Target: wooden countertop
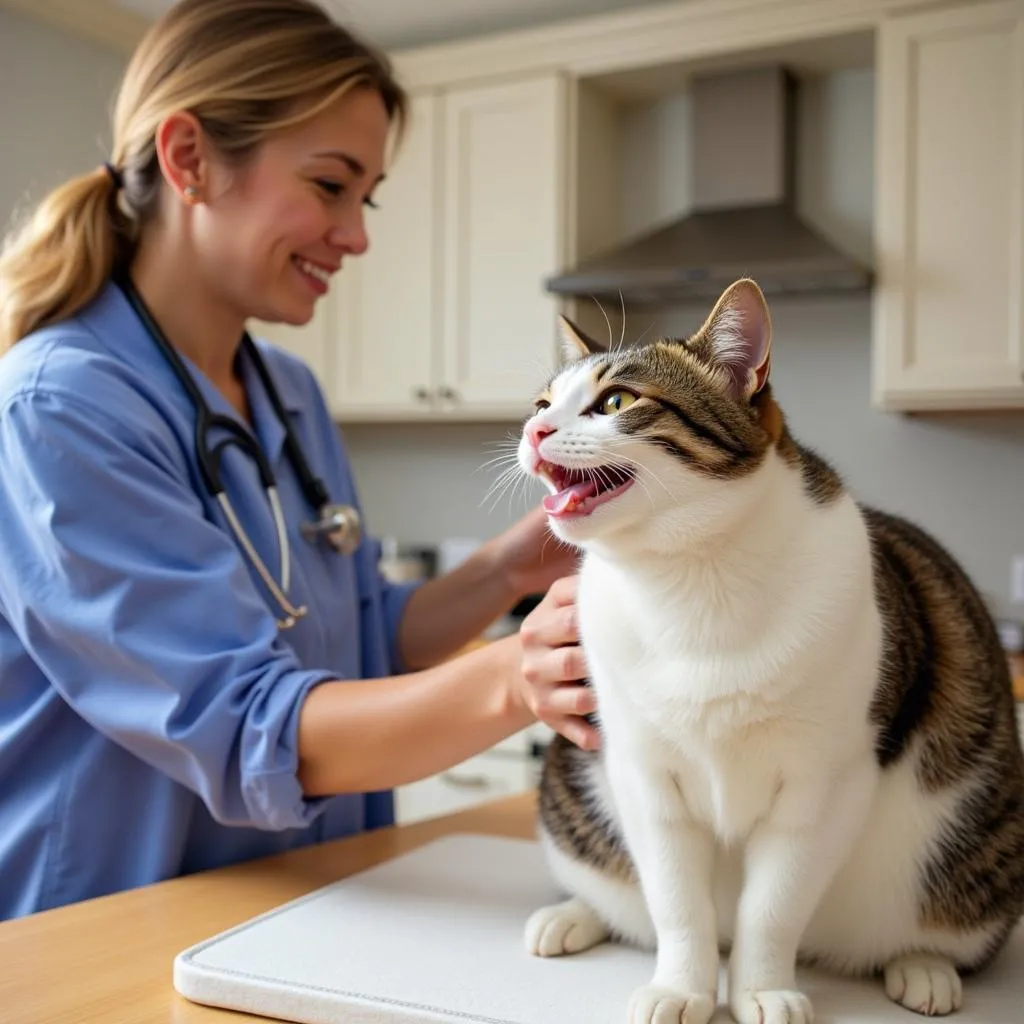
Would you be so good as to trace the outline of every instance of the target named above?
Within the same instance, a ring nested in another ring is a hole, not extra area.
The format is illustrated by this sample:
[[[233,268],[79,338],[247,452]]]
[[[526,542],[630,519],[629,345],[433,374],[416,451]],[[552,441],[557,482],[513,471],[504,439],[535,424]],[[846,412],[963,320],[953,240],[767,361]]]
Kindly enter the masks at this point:
[[[385,829],[238,866],[207,872],[89,901],[0,924],[0,1019],[16,1024],[218,1024],[266,1024],[266,1018],[217,1010],[193,1004],[177,994],[172,985],[173,957],[191,945],[301,895],[413,849],[448,833],[467,832],[520,837],[534,836],[535,796],[532,792],[437,819]]]
[[[266,1019],[202,1007],[179,997],[172,985],[172,960],[182,949],[294,898],[451,833],[466,832],[524,837],[534,835],[535,795],[529,793],[440,818],[386,829],[251,863],[190,876],[0,924],[0,1019],[17,1024],[111,1024],[266,1024]],[[1017,699],[1024,701],[1024,677],[1013,678]]]

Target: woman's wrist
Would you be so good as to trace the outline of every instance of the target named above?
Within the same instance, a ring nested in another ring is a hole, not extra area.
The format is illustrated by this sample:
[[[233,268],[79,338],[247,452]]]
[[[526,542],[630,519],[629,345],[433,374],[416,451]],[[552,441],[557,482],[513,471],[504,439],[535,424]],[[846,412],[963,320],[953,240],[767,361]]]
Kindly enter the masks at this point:
[[[515,567],[513,559],[503,543],[503,536],[500,535],[484,543],[476,553],[485,574],[499,590],[503,604],[512,607],[525,596],[526,590],[523,586]]]
[[[483,649],[489,661],[484,671],[495,680],[495,714],[499,720],[507,723],[511,732],[516,732],[534,723],[536,718],[527,701],[526,688],[522,674],[522,647],[518,635],[512,635],[491,642]]]

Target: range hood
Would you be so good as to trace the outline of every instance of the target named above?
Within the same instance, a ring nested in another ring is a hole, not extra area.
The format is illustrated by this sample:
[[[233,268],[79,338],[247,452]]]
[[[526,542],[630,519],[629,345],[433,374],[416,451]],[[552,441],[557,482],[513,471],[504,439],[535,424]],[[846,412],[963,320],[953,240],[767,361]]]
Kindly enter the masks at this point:
[[[795,196],[796,113],[797,81],[783,66],[774,66],[703,76],[693,80],[692,210],[680,219],[587,260],[569,272],[551,278],[545,283],[551,293],[621,299],[636,304],[715,298],[738,277],[753,277],[767,294],[816,293],[870,289],[871,270],[822,236],[797,215]]]

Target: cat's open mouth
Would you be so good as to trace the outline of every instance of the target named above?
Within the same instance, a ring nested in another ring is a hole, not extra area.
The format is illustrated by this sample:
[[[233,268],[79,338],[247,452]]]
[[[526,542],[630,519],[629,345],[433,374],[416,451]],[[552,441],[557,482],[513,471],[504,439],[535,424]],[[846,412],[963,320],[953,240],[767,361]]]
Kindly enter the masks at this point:
[[[587,516],[599,506],[626,491],[634,482],[633,473],[625,468],[611,465],[576,469],[542,461],[536,470],[554,487],[555,493],[544,497],[543,506],[549,515],[557,517]]]

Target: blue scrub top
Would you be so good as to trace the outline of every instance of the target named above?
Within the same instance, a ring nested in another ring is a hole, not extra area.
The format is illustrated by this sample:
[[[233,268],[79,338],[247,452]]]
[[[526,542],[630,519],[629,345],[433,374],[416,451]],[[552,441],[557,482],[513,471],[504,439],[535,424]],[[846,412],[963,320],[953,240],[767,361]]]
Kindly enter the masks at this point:
[[[252,365],[242,364],[256,433],[276,476],[292,550],[290,600],[310,610],[293,629],[278,632],[276,604],[234,540],[218,503],[203,485],[195,452],[193,403],[118,288],[110,283],[80,315],[21,340],[0,359],[0,920],[313,843],[392,823],[390,792],[306,800],[296,778],[298,710],[307,692],[323,680],[382,677],[402,671],[396,641],[398,624],[412,586],[391,586],[378,574],[379,545],[367,538],[353,557],[301,537],[300,523],[314,517],[283,448],[284,434]],[[294,357],[260,340],[260,348],[312,470],[324,480],[333,501],[359,506],[343,444],[312,373]],[[273,577],[280,572],[272,515],[252,461],[233,447],[223,459],[224,485],[237,513]],[[185,360],[213,411],[240,419],[206,377]]]

